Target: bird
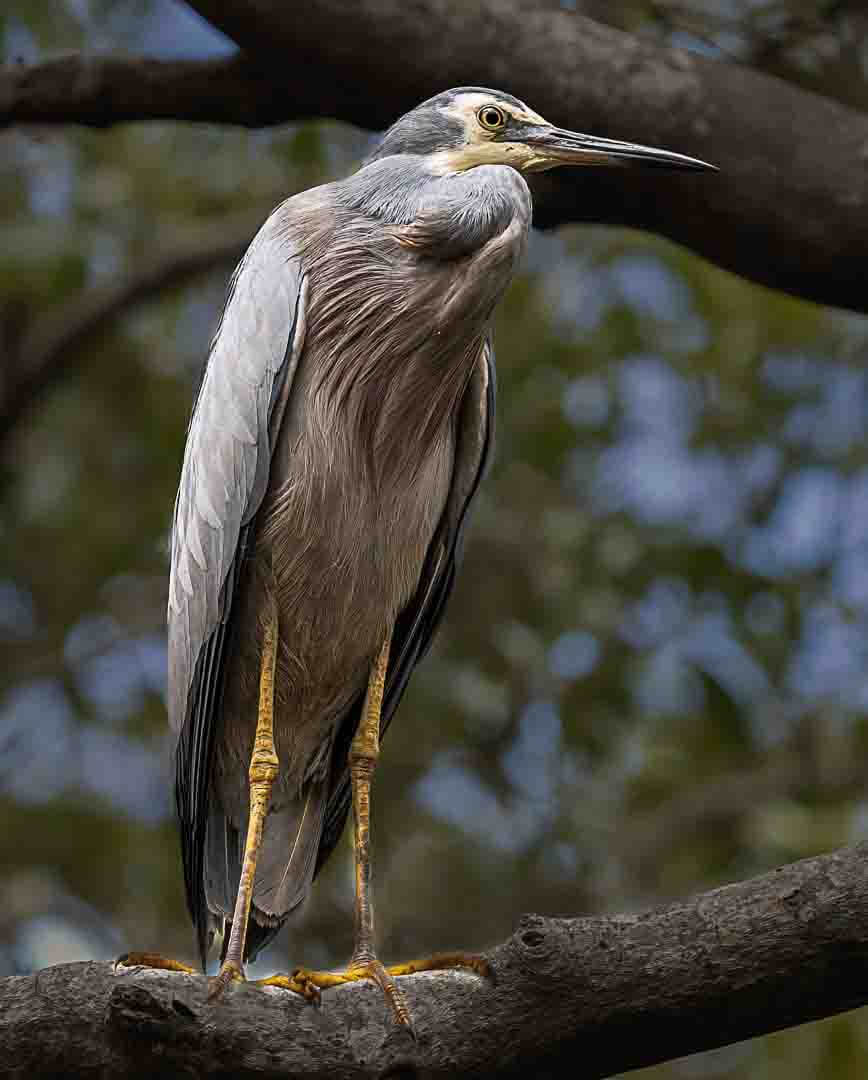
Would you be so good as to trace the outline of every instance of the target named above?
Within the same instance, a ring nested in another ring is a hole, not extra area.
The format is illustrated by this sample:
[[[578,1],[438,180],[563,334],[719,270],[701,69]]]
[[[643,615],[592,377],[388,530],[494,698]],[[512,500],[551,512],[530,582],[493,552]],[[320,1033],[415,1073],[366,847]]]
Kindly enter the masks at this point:
[[[203,970],[215,935],[222,936],[221,964],[210,994],[219,996],[305,899],[353,812],[355,872],[355,948],[344,973],[313,972],[301,968],[260,981],[316,998],[323,988],[366,978],[381,986],[398,1023],[412,1029],[412,1019],[395,977],[427,968],[456,966],[487,973],[481,955],[452,953],[386,969],[376,953],[371,895],[371,785],[381,745],[414,670],[427,652],[453,590],[469,514],[492,453],[495,402],[492,318],[526,248],[533,210],[526,175],[560,166],[654,166],[697,171],[714,167],[682,154],[560,129],[509,93],[470,85],[438,93],[392,123],[357,170],[346,178],[297,193],[276,207],[257,233],[231,278],[225,307],[206,362],[188,428],[173,521],[168,609],[169,718],[176,737],[176,797],[186,892]],[[193,970],[153,954],[130,954],[122,962]]]

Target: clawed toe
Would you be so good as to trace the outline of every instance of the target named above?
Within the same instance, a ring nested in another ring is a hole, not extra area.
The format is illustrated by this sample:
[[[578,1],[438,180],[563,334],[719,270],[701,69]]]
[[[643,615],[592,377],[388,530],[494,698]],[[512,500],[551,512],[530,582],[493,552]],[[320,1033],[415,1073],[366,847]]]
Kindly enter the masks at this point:
[[[384,967],[376,957],[354,960],[344,972],[323,972],[301,967],[293,968],[289,975],[275,975],[250,984],[262,987],[277,987],[300,995],[315,1006],[320,1006],[322,990],[368,979],[376,983],[387,999],[397,1023],[415,1037],[413,1022],[404,994],[395,982],[395,978],[423,972],[456,969],[467,970],[485,978],[494,979],[494,973],[488,961],[481,953],[444,952],[416,961]]]
[[[143,952],[127,952],[118,957],[115,962],[115,969],[122,967],[141,967],[176,972],[193,975],[197,974],[196,970],[188,965],[157,953]]]
[[[402,964],[390,965],[386,970],[391,976],[403,976],[423,972],[456,969],[462,969],[471,971],[484,978],[494,980],[494,972],[489,962],[482,954],[458,952],[445,952],[435,954],[417,961],[413,961]]]
[[[390,1004],[397,1021],[412,1032],[412,1021],[403,994],[397,987],[391,975],[377,959],[368,961],[352,963],[344,972],[323,972],[300,967],[293,969],[289,975],[277,975],[258,981],[255,985],[262,987],[274,986],[302,995],[310,1004],[320,1005],[322,990],[367,979],[373,981],[382,989]]]
[[[302,968],[296,968],[288,975],[274,975],[251,984],[260,987],[277,987],[301,995],[311,1004],[319,1007],[321,1000],[320,988],[309,976],[315,974]]]
[[[397,1022],[415,1036],[411,1015],[403,993],[394,982],[396,978],[422,972],[452,969],[464,969],[493,980],[494,972],[486,958],[481,954],[454,952],[444,952],[420,960],[384,967],[376,957],[354,959],[344,972],[323,972],[301,967],[293,968],[289,974],[277,974],[248,984],[259,988],[276,987],[297,994],[314,1006],[320,1006],[322,990],[367,979],[376,983],[385,995]],[[115,968],[141,967],[196,975],[195,968],[157,953],[131,952],[120,955],[115,962]],[[217,974],[208,980],[208,1002],[218,1002],[231,982],[246,982],[243,968],[227,960]]]
[[[297,988],[297,992],[302,993],[308,1001],[317,1006],[321,1005],[321,991],[320,987],[311,976],[313,973],[301,968],[295,968],[291,974],[291,979]]]

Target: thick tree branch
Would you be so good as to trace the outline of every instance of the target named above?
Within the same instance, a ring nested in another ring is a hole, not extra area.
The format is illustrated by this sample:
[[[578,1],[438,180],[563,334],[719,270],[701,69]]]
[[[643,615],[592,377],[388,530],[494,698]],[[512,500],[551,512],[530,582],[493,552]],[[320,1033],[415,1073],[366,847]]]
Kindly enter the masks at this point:
[[[215,122],[257,126],[283,122],[292,117],[292,104],[263,75],[263,68],[240,56],[203,61],[191,60],[159,60],[145,57],[95,56],[67,54],[33,65],[17,64],[0,67],[0,128],[14,124],[40,124],[73,123],[103,128],[121,122],[162,119]]]
[[[717,177],[642,176],[629,170],[574,172],[562,169],[543,178],[537,186],[537,221],[546,224],[583,219],[651,228],[752,279],[820,301],[866,310],[864,282],[868,276],[868,117],[753,71],[647,43],[578,15],[489,0],[468,6],[459,0],[423,0],[409,7],[398,0],[369,0],[349,8],[338,0],[316,0],[306,6],[304,19],[278,0],[193,0],[193,6],[248,51],[299,65],[302,81],[325,83],[326,109],[355,122],[382,123],[384,104],[391,115],[443,86],[476,82],[512,90],[560,124],[676,148],[720,165]]]
[[[0,1061],[15,1062],[22,1076],[88,1071],[106,1077],[166,1074],[317,1078],[571,1075],[579,1062],[583,1078],[603,1077],[823,1017],[868,1003],[868,846],[796,863],[772,873],[642,915],[565,919],[525,916],[513,938],[488,953],[497,977],[493,982],[457,972],[415,976],[404,981],[420,1037],[415,1045],[394,1028],[381,994],[370,984],[325,991],[319,1010],[281,991],[232,986],[222,1003],[208,1006],[203,978],[154,972],[114,971],[106,964],[71,964],[0,982]]]
[[[645,175],[634,171],[559,170],[536,181],[538,224],[595,220],[651,229],[680,242],[739,274],[817,301],[868,311],[868,244],[868,116],[756,72],[645,42],[571,12],[529,9],[503,0],[421,0],[409,6],[395,0],[368,0],[353,6],[333,0],[309,0],[302,19],[294,7],[275,0],[195,0],[195,8],[248,49],[251,57],[198,63],[66,58],[33,68],[9,68],[0,78],[0,123],[72,121],[101,124],[152,116],[262,124],[308,116],[330,116],[378,129],[422,98],[446,86],[473,82],[511,89],[559,124],[666,146],[715,161],[722,173],[712,177]]]
[[[116,318],[133,305],[215,266],[237,260],[265,215],[245,215],[239,220],[226,223],[216,239],[212,229],[168,250],[163,250],[118,280],[75,296],[47,312],[41,313],[30,331],[26,333],[12,355],[4,357],[3,376],[0,386],[0,444],[7,437],[23,416],[47,389],[63,378],[76,362],[82,345],[104,330]]]

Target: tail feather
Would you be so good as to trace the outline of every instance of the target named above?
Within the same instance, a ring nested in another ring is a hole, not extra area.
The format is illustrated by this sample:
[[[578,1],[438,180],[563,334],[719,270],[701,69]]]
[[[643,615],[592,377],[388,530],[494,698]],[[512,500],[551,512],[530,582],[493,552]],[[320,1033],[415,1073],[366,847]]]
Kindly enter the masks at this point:
[[[285,918],[306,896],[311,884],[321,834],[327,790],[327,780],[314,780],[309,782],[302,796],[298,801],[271,812],[266,820],[258,861],[253,893],[253,903],[255,911],[265,916],[267,921]]]
[[[248,921],[247,935],[245,939],[244,962],[252,962],[263,948],[270,943],[279,932],[283,924],[283,920],[278,921],[273,925],[266,926],[259,923],[255,917],[251,917]],[[221,963],[225,956],[225,951],[228,944],[228,936],[231,931],[231,921],[227,926],[226,934],[222,948]]]
[[[212,804],[207,825],[204,863],[205,895],[208,908],[218,919],[231,917],[239,884],[243,854],[243,839],[238,830],[225,816],[221,809]]]
[[[309,781],[300,799],[270,812],[266,818],[254,882],[253,897],[245,944],[245,960],[251,958],[276,935],[286,918],[306,897],[313,877],[322,830],[328,783],[325,779]],[[205,854],[205,883],[208,908],[225,922],[223,949],[227,946],[243,857],[243,836],[219,810],[212,812],[208,825]]]

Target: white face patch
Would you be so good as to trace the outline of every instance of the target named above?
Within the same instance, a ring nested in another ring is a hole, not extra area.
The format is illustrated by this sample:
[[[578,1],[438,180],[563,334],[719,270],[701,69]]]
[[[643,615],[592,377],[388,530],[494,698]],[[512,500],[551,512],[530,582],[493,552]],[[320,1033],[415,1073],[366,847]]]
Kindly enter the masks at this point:
[[[429,164],[433,171],[440,175],[462,172],[480,165],[508,165],[523,173],[550,167],[546,158],[531,147],[519,141],[513,142],[503,136],[503,129],[492,131],[482,126],[477,115],[485,106],[494,107],[506,115],[507,119],[522,124],[549,126],[544,118],[522,103],[516,105],[506,102],[494,95],[480,92],[470,92],[459,95],[444,111],[463,126],[465,137],[464,145],[455,149],[441,151],[431,156]]]
[[[470,143],[459,149],[441,151],[430,156],[427,163],[435,175],[445,175],[461,172],[482,165],[508,165],[521,172],[530,172],[552,167],[556,164],[525,144],[514,142],[504,142],[484,140],[474,143]]]
[[[476,92],[462,94],[444,111],[463,124],[467,143],[472,145],[491,141],[498,134],[482,127],[477,118],[477,114],[484,105],[494,106],[502,111],[509,117],[521,123],[547,126],[547,122],[538,114],[522,103],[519,108],[488,94]]]

